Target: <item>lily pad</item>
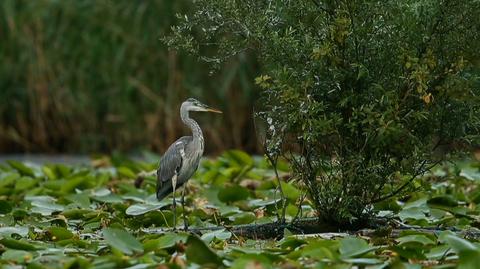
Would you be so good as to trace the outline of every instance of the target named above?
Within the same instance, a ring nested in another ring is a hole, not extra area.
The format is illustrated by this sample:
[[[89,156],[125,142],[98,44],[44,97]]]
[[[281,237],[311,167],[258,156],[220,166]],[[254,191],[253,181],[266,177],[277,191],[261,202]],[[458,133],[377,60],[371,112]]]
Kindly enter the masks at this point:
[[[206,233],[201,236],[201,238],[204,242],[209,243],[216,238],[221,240],[225,240],[229,239],[232,235],[232,233],[223,229],[222,230],[218,230]]]
[[[189,261],[196,263],[200,265],[208,267],[208,266],[212,266],[216,267],[222,264],[220,257],[211,249],[199,238],[195,235],[190,235],[188,238],[186,245],[187,245],[186,252],[186,256]]]
[[[124,254],[131,255],[136,252],[143,252],[143,245],[134,237],[129,233],[123,229],[111,228],[105,228],[102,233],[105,240],[110,246],[123,252]]]
[[[365,240],[358,238],[352,237],[348,237],[341,240],[340,241],[340,246],[339,250],[342,257],[347,258],[354,257],[358,257],[375,250],[379,248],[378,247],[370,246]]]

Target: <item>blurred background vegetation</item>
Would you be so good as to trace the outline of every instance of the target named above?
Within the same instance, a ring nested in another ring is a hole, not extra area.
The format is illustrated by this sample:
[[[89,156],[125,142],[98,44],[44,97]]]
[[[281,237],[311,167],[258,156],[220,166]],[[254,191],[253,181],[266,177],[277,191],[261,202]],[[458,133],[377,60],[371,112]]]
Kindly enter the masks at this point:
[[[196,116],[205,130],[207,153],[214,153],[227,148],[241,148],[250,152],[257,152],[258,148],[252,119],[253,103],[257,96],[257,92],[252,83],[257,66],[252,57],[242,54],[225,64],[216,72],[212,73],[208,66],[191,56],[169,51],[160,39],[167,34],[176,21],[175,14],[189,12],[190,0],[119,1],[27,0],[1,0],[0,8],[0,152],[7,153],[17,152],[82,153],[121,151],[128,152],[145,149],[161,151],[177,138],[187,132],[180,120],[178,110],[181,102],[188,97],[194,97],[225,112],[222,116],[200,115]]]

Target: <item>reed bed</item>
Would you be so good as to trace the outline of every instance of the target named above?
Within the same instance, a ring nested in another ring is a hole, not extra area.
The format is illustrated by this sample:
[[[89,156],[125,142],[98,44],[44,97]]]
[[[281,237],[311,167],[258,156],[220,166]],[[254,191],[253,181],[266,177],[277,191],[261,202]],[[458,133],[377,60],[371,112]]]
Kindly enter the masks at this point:
[[[111,1],[2,0],[0,6],[0,152],[60,152],[83,153],[120,151],[129,152],[141,149],[160,151],[178,137],[186,133],[178,115],[179,104],[187,97],[195,97],[226,112],[221,118],[203,114],[197,117],[204,127],[207,138],[207,152],[212,153],[228,148],[241,148],[254,153],[258,150],[252,120],[252,105],[258,94],[252,82],[257,71],[253,57],[241,54],[212,75],[207,65],[190,56],[168,50],[159,38],[168,34],[175,21],[175,13],[188,13],[189,0]]]

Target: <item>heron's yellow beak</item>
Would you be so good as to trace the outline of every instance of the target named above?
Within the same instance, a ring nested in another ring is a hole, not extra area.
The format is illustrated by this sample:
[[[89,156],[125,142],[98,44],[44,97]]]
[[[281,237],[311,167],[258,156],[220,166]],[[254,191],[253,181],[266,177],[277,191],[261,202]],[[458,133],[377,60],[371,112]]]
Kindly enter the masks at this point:
[[[207,107],[206,110],[207,111],[209,112],[220,113],[220,114],[224,112],[221,111],[213,108]]]

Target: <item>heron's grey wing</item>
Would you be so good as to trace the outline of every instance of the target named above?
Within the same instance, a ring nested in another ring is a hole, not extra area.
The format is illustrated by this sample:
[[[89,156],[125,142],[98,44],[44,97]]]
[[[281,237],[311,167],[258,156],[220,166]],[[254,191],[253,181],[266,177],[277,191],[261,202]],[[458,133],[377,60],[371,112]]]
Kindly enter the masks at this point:
[[[167,150],[163,156],[161,160],[160,167],[157,171],[157,198],[161,200],[173,191],[172,182],[172,178],[178,175],[182,166],[185,153],[186,146],[193,138],[186,136],[182,137],[173,143]]]

